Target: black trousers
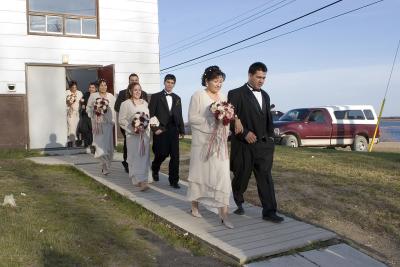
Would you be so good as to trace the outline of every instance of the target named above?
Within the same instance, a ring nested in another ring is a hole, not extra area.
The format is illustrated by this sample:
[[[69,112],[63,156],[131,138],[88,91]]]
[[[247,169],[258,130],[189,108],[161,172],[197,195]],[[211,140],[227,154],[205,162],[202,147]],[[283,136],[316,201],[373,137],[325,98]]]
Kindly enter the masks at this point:
[[[158,135],[153,134],[153,144],[152,149],[154,153],[154,159],[151,167],[153,172],[158,173],[161,165],[164,160],[170,155],[169,170],[169,180],[170,184],[178,183],[179,179],[179,134],[178,130],[175,125],[167,128],[167,130]]]
[[[124,138],[123,147],[123,159],[126,163],[127,157],[127,153],[126,138],[126,134],[124,129],[120,127],[120,130]]]
[[[91,120],[86,113],[87,112],[83,113],[82,111],[78,125],[77,134],[78,138],[80,135],[83,142],[84,142],[84,146],[87,147],[91,145],[92,145],[93,140],[92,125]]]
[[[257,184],[258,193],[263,209],[263,216],[275,213],[277,209],[274,186],[271,173],[273,161],[273,155],[275,146],[272,140],[267,139],[265,142],[258,142],[254,144],[245,144],[237,140],[232,140],[231,165],[231,170],[233,171],[234,177],[232,181],[232,188],[234,199],[237,205],[240,206],[244,201],[243,195],[247,188],[251,174],[253,171],[255,176]]]

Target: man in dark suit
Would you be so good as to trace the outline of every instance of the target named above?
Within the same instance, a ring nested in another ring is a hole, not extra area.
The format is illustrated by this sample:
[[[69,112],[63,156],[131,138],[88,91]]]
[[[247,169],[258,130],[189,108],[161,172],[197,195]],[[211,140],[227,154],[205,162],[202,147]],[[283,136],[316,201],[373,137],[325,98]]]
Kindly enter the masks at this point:
[[[86,110],[87,106],[88,100],[91,94],[97,91],[96,83],[92,81],[89,85],[88,91],[83,94],[80,105],[80,120],[78,126],[79,132],[81,133],[83,141],[84,141],[84,147],[86,148],[90,145],[92,150],[93,135],[92,132],[92,127],[91,120],[88,115]]]
[[[123,159],[122,164],[126,172],[129,173],[129,169],[127,161],[127,157],[126,136],[125,131],[124,129],[120,127],[120,130],[124,138],[123,149]],[[124,89],[119,92],[114,106],[114,110],[119,113],[120,107],[123,101],[124,102],[127,98],[127,89]],[[139,83],[139,78],[137,74],[133,73],[129,75],[129,84],[134,83],[134,82]],[[141,98],[147,101],[148,101],[148,97],[146,92],[142,90]]]
[[[265,91],[261,89],[265,81],[267,71],[267,67],[262,62],[256,62],[250,66],[248,73],[248,82],[239,88],[229,91],[228,96],[228,101],[234,105],[236,114],[242,123],[243,128],[242,132],[234,135],[231,140],[231,169],[234,175],[232,182],[232,189],[235,202],[238,208],[233,212],[240,215],[244,215],[244,210],[242,205],[244,201],[243,195],[247,188],[251,174],[253,171],[256,179],[259,197],[263,208],[262,215],[263,219],[277,223],[282,222],[284,219],[276,214],[277,206],[271,171],[273,162],[274,144],[274,133],[272,116],[270,110],[270,100],[269,96]]]
[[[178,183],[179,179],[179,137],[184,138],[184,125],[182,115],[182,109],[180,97],[172,92],[176,80],[175,76],[171,74],[167,74],[164,79],[164,84],[165,88],[160,92],[152,95],[149,106],[150,117],[157,117],[160,123],[158,127],[153,127],[153,145],[152,149],[155,156],[152,165],[152,173],[154,181],[159,181],[159,172],[160,166],[165,159],[170,155],[169,170],[169,182],[172,187],[179,189],[180,187]]]

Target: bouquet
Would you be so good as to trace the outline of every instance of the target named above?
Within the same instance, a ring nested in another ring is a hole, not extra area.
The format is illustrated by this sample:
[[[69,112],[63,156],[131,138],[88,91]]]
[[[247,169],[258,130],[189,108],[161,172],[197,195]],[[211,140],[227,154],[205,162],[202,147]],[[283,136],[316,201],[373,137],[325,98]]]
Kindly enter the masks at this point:
[[[106,114],[108,110],[109,105],[109,101],[108,99],[99,97],[100,98],[96,98],[93,108],[93,112],[95,116],[95,121],[93,129],[94,133],[99,134],[103,131],[102,130],[101,123],[104,122],[104,114]]]
[[[136,112],[133,118],[132,123],[133,130],[135,134],[139,134],[139,152],[140,156],[144,156],[145,154],[145,150],[144,137],[143,135],[145,131],[149,125],[150,120],[148,114],[147,114],[143,112]]]
[[[142,134],[147,128],[149,124],[149,117],[146,113],[142,112],[136,112],[133,118],[132,122],[132,126],[136,134]]]
[[[71,94],[66,96],[66,102],[67,106],[71,106],[72,104],[76,102],[77,97],[76,94],[72,94],[71,92]]]
[[[234,120],[234,114],[235,116],[234,110],[234,106],[231,104],[225,101],[218,101],[211,104],[210,109],[211,112],[214,116],[217,121],[217,122],[221,122],[225,126],[230,124],[230,122]]]
[[[218,101],[211,104],[209,110],[213,115],[216,121],[216,126],[213,133],[211,134],[208,146],[207,155],[207,160],[212,154],[217,153],[218,158],[224,159],[228,157],[228,148],[227,143],[228,135],[228,131],[226,126],[230,124],[230,122],[234,120],[235,117],[234,106],[228,102],[224,101]]]
[[[109,106],[109,100],[105,98],[100,98],[100,97],[95,99],[94,107],[93,111],[95,115],[99,117],[103,115],[108,112],[107,111]]]

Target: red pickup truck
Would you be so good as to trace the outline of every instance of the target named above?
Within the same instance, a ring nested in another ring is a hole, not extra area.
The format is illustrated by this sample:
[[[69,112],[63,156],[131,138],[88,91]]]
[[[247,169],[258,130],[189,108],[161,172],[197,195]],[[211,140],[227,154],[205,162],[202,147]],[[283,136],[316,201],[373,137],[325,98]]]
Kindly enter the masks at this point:
[[[327,147],[343,147],[350,146],[353,151],[367,151],[369,142],[371,142],[377,122],[377,117],[373,107],[369,105],[345,105],[343,106],[327,106],[312,108],[302,108],[290,110],[282,116],[279,120],[274,122],[275,141],[279,144],[293,147],[304,146]],[[379,143],[379,129],[375,141]]]

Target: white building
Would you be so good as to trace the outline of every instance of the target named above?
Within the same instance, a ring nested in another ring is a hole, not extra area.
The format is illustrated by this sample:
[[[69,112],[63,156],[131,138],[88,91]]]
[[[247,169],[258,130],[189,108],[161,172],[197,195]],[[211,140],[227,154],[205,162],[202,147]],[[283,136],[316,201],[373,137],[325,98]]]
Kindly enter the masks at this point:
[[[159,37],[157,0],[1,0],[0,6],[0,147],[19,147],[35,149],[51,146],[65,146],[67,139],[65,96],[67,81],[73,79],[78,81],[78,86],[81,91],[87,90],[88,82],[103,77],[107,79],[110,91],[117,92],[127,87],[129,73],[138,73],[144,91],[151,93],[160,89],[159,70]],[[50,140],[50,136],[57,139]]]

